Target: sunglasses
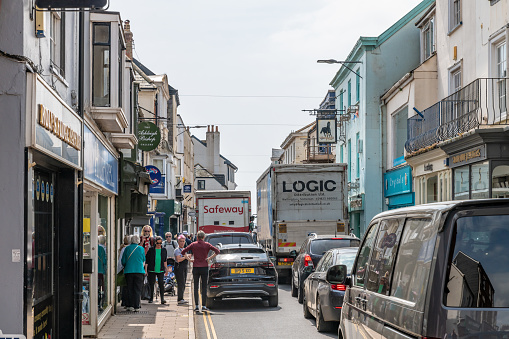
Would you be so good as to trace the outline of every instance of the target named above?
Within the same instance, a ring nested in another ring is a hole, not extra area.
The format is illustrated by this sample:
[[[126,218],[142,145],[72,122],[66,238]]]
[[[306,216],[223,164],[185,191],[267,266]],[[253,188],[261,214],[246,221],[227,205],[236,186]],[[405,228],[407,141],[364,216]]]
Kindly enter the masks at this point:
[[[155,244],[162,245],[162,242],[158,242]]]
[[[166,238],[171,238],[171,236],[166,236]]]

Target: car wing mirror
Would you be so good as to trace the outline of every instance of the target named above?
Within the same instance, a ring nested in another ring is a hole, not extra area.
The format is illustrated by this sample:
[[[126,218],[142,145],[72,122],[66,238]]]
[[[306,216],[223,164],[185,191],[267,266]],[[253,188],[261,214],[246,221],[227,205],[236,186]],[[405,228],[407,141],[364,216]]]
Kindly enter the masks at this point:
[[[347,281],[347,269],[346,265],[337,265],[330,267],[327,271],[326,278],[327,282],[335,284],[341,284],[345,285]]]

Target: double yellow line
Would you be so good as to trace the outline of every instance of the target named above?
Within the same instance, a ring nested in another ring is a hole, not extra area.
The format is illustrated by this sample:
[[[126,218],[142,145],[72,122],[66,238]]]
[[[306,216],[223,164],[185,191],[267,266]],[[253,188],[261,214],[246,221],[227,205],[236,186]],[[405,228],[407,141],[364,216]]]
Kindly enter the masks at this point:
[[[203,319],[206,332],[207,336],[207,339],[211,339],[211,334],[214,339],[217,339],[217,335],[211,318],[210,312],[206,311],[208,312],[202,312]],[[201,291],[200,289],[199,299],[200,303],[198,304],[202,305],[202,300]],[[209,323],[210,325],[210,330],[209,327]]]

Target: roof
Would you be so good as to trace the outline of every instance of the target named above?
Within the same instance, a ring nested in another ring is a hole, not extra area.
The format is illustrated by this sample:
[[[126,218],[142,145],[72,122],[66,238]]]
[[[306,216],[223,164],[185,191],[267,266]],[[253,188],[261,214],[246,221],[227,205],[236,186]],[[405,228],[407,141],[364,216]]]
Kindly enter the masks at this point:
[[[147,75],[150,76],[152,76],[157,75],[149,69],[138,60],[135,58],[133,58],[134,63]]]
[[[224,155],[219,154],[220,158],[223,158],[221,159],[225,160],[225,164],[235,169],[236,170],[238,170],[238,167],[235,165],[229,160],[223,156]],[[207,147],[207,145],[206,141],[201,140],[197,138],[197,137],[193,135],[192,138],[193,138],[203,145],[203,146]]]

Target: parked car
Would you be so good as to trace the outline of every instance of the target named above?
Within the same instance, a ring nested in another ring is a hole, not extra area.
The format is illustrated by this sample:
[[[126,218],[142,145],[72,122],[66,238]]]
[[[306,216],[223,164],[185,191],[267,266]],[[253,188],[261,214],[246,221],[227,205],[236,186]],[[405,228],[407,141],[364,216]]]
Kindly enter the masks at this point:
[[[374,217],[370,223],[356,257],[351,276],[347,277],[347,265],[334,265],[329,270],[340,272],[337,283],[347,285],[341,316],[338,337],[343,339],[368,338],[509,338],[509,290],[507,283],[509,276],[509,199],[457,201],[415,206],[384,212]]]
[[[268,301],[270,307],[276,307],[278,304],[278,283],[277,274],[274,265],[266,254],[265,250],[258,245],[250,244],[230,244],[220,246],[220,254],[215,257],[209,270],[209,276],[207,288],[207,307],[212,308],[216,300],[226,298],[249,297],[259,297]]]
[[[219,232],[217,233],[211,233],[206,235],[204,241],[208,242],[213,245],[217,247],[218,244],[226,245],[227,244],[256,244],[251,234],[247,232]]]
[[[303,312],[305,318],[315,317],[317,330],[320,332],[331,331],[338,323],[340,319],[341,310],[346,289],[346,285],[337,283],[333,281],[328,280],[327,273],[330,267],[337,265],[346,265],[347,272],[351,272],[358,248],[341,248],[328,250],[318,263],[315,271],[305,279],[303,289]]]
[[[334,248],[357,247],[360,245],[360,239],[352,235],[320,235],[312,234],[306,238],[299,251],[292,251],[291,255],[295,257],[291,272],[291,295],[298,298],[299,303],[303,303],[303,281],[309,276],[327,250]]]

